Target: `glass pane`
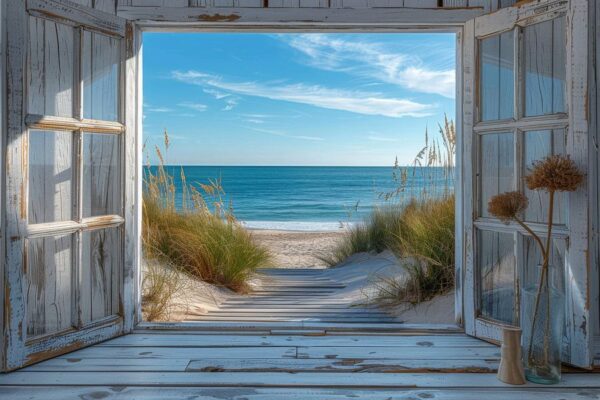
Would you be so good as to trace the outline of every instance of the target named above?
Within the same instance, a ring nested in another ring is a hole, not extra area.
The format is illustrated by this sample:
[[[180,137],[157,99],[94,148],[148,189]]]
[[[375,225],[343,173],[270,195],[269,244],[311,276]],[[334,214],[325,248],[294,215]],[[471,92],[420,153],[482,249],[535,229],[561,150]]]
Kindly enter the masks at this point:
[[[73,171],[72,167],[73,145],[72,133],[63,131],[29,131],[29,222],[33,224],[49,222],[72,220],[72,214],[74,197],[72,193]]]
[[[566,136],[564,128],[555,130],[549,130],[529,131],[524,133],[523,146],[523,157],[524,173],[527,174],[532,166],[534,161],[540,160],[549,155],[556,154],[564,154],[566,146]],[[547,222],[548,218],[548,196],[546,192],[542,191],[530,191],[525,185],[524,190],[526,195],[529,200],[529,205],[525,213],[525,220],[532,222]],[[555,196],[555,205],[553,214],[554,222],[558,224],[562,224],[566,223],[566,207],[567,193],[557,193]]]
[[[523,270],[523,286],[538,285],[539,277],[538,267],[542,262],[542,253],[534,238],[527,236],[523,236],[524,265]],[[567,245],[565,239],[553,239],[550,257],[550,265],[554,270],[549,276],[553,279],[551,283],[558,289],[564,290],[564,269]],[[546,244],[546,238],[542,238],[543,243]]]
[[[121,228],[117,227],[83,232],[82,237],[81,298],[81,311],[82,322],[85,323],[116,314],[119,310],[119,300],[122,259],[122,251]]]
[[[74,31],[72,27],[37,18],[29,17],[29,29],[30,33],[28,53],[30,70],[28,72],[28,113],[33,114],[66,117],[73,117],[74,60]]]
[[[94,134],[84,133],[83,138],[83,217],[87,217],[113,214],[118,215],[122,214],[121,200],[122,196],[121,186],[120,155],[120,136],[109,134]]]
[[[480,300],[480,306],[481,316],[498,321],[510,324],[516,323],[518,314],[515,305],[515,270],[514,243],[513,234],[488,231],[478,231],[478,252]]]
[[[511,133],[494,133],[481,135],[481,148],[480,152],[481,156],[480,189],[480,215],[486,217],[490,216],[487,210],[487,205],[490,198],[495,195],[503,192],[515,190],[514,163],[515,163],[514,150],[514,135]]]
[[[514,113],[514,35],[513,30],[502,34],[485,39],[480,41],[480,94],[481,120],[484,121],[508,119],[513,117]]]
[[[120,40],[104,35],[85,31],[83,37],[82,69],[83,73],[83,114],[84,118],[100,120],[117,121],[118,117],[119,64],[120,56]]]
[[[565,99],[566,59],[565,54],[566,42],[564,17],[525,27],[523,31],[524,44],[525,94],[525,116],[534,116],[565,112],[566,108]]]
[[[28,239],[26,276],[27,280],[27,337],[33,337],[66,330],[72,326],[72,235]]]

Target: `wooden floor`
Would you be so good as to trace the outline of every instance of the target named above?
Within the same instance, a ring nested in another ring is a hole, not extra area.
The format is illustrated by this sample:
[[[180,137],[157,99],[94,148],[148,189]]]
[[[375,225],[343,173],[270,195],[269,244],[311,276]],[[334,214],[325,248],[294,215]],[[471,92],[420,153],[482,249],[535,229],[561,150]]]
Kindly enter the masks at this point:
[[[260,333],[146,329],[53,359],[16,372],[0,375],[0,399],[20,400],[85,399],[209,399],[262,400],[285,399],[308,400],[357,399],[393,399],[492,400],[521,399],[525,400],[600,399],[600,375],[585,373],[567,373],[559,386],[548,387],[529,384],[517,388],[500,383],[494,375],[499,359],[499,348],[460,333],[430,335],[352,332],[346,331],[317,336],[275,331]]]
[[[263,269],[258,271],[262,277],[263,284],[261,288],[242,298],[231,299],[223,303],[218,311],[212,311],[202,316],[195,316],[187,321],[229,321],[242,322],[246,321],[263,322],[304,321],[332,323],[394,323],[401,322],[396,318],[375,307],[351,305],[352,300],[346,299],[343,294],[344,284],[330,279],[327,275],[328,269]]]

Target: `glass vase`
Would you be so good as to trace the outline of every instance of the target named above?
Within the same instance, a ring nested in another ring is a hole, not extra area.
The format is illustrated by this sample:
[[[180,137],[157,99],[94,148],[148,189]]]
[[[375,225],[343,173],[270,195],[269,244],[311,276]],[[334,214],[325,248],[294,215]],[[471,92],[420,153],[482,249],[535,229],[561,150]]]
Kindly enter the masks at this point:
[[[561,283],[561,277],[556,268],[549,267],[545,269],[539,265],[534,283],[525,287],[522,293],[522,353],[526,379],[534,383],[547,384],[557,384],[561,378],[561,353],[564,324],[564,296]]]

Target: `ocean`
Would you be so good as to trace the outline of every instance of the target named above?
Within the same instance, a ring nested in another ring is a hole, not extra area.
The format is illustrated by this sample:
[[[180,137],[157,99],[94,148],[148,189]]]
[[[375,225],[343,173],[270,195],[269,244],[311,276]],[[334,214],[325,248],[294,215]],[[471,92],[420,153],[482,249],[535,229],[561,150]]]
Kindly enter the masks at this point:
[[[390,167],[331,167],[285,166],[166,166],[169,173],[175,177],[175,185],[178,196],[176,200],[177,205],[181,206],[182,195],[180,173],[181,167],[189,184],[208,183],[209,179],[220,179],[225,194],[223,200],[232,206],[235,217],[249,228],[310,231],[334,231],[361,220],[375,207],[391,203],[382,199],[381,195],[395,190],[398,186],[393,177],[394,168]],[[408,174],[414,188],[425,183],[421,173],[414,176]]]

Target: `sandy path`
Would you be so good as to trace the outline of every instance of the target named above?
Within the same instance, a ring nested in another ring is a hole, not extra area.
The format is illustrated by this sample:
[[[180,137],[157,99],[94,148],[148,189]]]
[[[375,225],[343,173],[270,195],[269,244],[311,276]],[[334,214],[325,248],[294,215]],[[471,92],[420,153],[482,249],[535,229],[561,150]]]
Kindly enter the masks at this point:
[[[330,254],[343,235],[343,231],[335,232],[307,232],[287,231],[265,230],[252,230],[253,235],[257,241],[271,250],[275,260],[275,267],[292,268],[305,268],[309,267],[320,268],[326,267],[326,264],[318,258],[321,255]]]

